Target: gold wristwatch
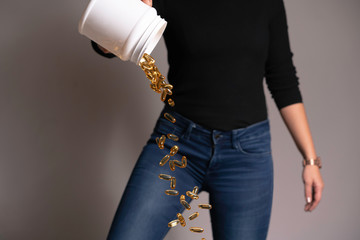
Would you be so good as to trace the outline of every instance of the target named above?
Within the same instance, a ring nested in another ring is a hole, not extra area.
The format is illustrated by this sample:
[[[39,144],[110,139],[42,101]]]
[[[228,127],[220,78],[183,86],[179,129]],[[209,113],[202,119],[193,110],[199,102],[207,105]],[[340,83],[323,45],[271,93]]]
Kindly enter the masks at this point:
[[[320,169],[322,166],[321,160],[319,156],[318,156],[314,159],[303,159],[303,166],[305,167],[307,165],[317,165]]]

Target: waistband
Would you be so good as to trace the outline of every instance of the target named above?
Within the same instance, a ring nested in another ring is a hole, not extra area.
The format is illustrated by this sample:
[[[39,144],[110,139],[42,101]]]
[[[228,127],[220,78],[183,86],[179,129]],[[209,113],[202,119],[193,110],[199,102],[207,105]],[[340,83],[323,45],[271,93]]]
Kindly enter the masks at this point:
[[[235,129],[228,131],[224,131],[206,128],[196,123],[175,111],[170,107],[165,105],[164,109],[162,110],[160,118],[166,121],[169,121],[164,118],[164,113],[168,113],[172,115],[176,120],[174,124],[181,133],[184,138],[189,138],[191,134],[195,134],[198,136],[212,139],[214,143],[215,143],[221,139],[224,141],[228,140],[232,141],[242,139],[248,139],[262,135],[270,132],[270,126],[269,119],[264,120],[250,125],[246,127]]]

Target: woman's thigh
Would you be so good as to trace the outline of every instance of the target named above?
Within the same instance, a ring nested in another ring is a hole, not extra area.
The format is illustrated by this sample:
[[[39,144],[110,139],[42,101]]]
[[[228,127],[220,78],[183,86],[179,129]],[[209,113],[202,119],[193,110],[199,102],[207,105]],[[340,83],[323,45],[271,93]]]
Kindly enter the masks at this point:
[[[273,191],[273,165],[272,156],[270,150],[270,135],[264,135],[259,139],[250,138],[260,146],[257,150],[251,142],[242,142],[238,149],[229,149],[214,157],[219,157],[221,164],[218,164],[216,169],[210,169],[206,182],[208,186],[210,201],[213,207],[210,211],[214,240],[265,240],[268,232],[272,205]]]
[[[185,147],[181,138],[177,143],[166,139],[164,150],[157,146],[155,138],[167,133],[169,131],[174,132],[174,130],[162,126],[156,128],[136,163],[117,209],[108,235],[107,240],[145,240],[156,240],[163,239],[169,230],[168,223],[177,218],[177,213],[182,213],[184,209],[179,200],[180,194],[184,194],[195,186],[201,187],[201,177],[193,174],[199,167],[189,162],[187,167],[183,169],[178,168],[174,171],[171,171],[168,163],[163,166],[159,165],[160,160],[167,154],[169,154],[170,149],[174,144],[178,145],[180,149],[178,154],[171,158],[180,160]],[[179,195],[175,196],[170,196],[165,194],[165,190],[170,189],[170,181],[160,179],[158,174],[167,174],[176,178],[176,185],[175,190],[179,191]],[[191,200],[186,196],[187,202]]]

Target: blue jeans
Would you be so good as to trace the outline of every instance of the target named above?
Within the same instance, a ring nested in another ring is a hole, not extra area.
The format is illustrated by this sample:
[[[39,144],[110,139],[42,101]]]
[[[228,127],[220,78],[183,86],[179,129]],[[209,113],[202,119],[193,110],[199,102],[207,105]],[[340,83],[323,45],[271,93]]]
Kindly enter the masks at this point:
[[[265,240],[268,232],[272,205],[273,189],[273,163],[271,151],[271,139],[268,119],[258,122],[247,127],[227,131],[209,130],[195,123],[179,114],[168,109],[164,109],[158,119],[155,127],[134,168],[114,217],[107,240],[158,240],[163,239],[169,230],[168,223],[177,218],[176,214],[186,211],[179,201],[179,196],[198,186],[200,191],[207,191],[209,195],[209,203],[213,206],[210,211],[213,240]],[[187,168],[180,168],[176,167],[176,171],[171,171],[168,163],[161,167],[159,163],[175,144],[179,147],[179,151],[172,159],[181,160],[182,155],[188,158]],[[177,196],[169,196],[165,194],[165,190],[170,189],[170,182],[157,177],[162,173],[176,177],[176,189],[181,193]],[[158,147],[155,138],[172,132],[181,138],[176,142],[166,138],[164,150]],[[192,207],[190,213],[197,211],[201,213],[197,207],[201,200],[192,200],[186,195],[186,200]],[[172,114],[176,119],[176,123],[172,123],[163,117],[164,111]],[[186,219],[187,224],[184,230],[193,225],[197,226],[196,219],[190,222]],[[200,239],[201,235],[193,234]],[[180,224],[176,227],[181,228]]]

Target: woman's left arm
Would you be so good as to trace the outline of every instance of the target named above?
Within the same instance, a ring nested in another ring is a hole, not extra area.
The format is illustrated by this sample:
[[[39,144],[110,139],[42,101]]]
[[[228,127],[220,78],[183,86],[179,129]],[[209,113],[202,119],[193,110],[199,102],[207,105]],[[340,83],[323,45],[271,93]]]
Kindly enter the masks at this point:
[[[302,155],[304,159],[316,158],[317,157],[306,114],[304,104],[301,102],[286,106],[280,109],[280,113],[297,147]],[[321,175],[319,167],[315,165],[306,165],[303,169],[302,176],[305,187],[305,198],[307,202],[304,209],[306,211],[312,211],[319,203],[321,199],[322,193],[324,187],[324,183]]]

